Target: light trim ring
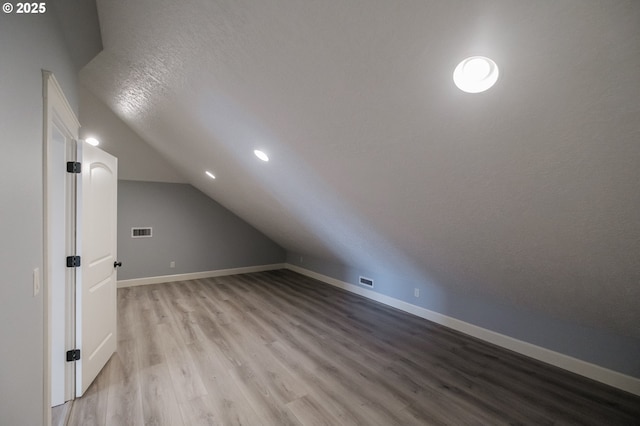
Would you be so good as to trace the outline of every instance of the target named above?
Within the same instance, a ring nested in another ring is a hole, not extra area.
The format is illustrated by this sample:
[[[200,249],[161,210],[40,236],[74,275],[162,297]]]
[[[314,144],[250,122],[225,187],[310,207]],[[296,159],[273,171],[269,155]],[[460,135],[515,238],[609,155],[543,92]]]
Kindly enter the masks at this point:
[[[468,93],[479,93],[487,90],[493,86],[497,81],[499,76],[499,69],[495,62],[489,58],[481,56],[472,56],[461,61],[454,70],[453,77],[454,82],[459,89]]]

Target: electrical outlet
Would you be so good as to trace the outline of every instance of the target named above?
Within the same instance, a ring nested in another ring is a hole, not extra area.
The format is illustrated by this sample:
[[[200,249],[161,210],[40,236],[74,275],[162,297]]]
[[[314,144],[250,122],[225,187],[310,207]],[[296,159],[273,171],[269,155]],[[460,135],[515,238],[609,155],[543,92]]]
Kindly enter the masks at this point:
[[[419,288],[414,288],[414,297],[418,298],[419,296]]]
[[[40,275],[39,268],[35,268],[33,271],[33,295],[34,297],[38,295],[40,291],[41,287],[40,282]]]
[[[170,264],[170,268],[175,268],[175,261],[171,261]]]

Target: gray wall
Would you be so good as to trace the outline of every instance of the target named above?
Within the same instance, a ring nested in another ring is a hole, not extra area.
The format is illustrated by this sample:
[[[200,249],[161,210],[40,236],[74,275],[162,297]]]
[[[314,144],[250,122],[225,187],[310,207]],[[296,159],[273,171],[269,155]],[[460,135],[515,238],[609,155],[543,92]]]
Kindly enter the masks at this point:
[[[219,204],[188,184],[131,181],[121,180],[118,189],[118,258],[124,263],[118,274],[118,280],[196,272],[279,263],[284,263],[285,251],[278,245]],[[131,239],[131,228],[139,226],[153,226],[153,238]],[[176,261],[175,268],[169,267],[171,261]]]
[[[0,425],[42,425],[44,348],[43,337],[43,293],[33,297],[32,277],[34,268],[38,267],[42,279],[43,261],[43,123],[42,68],[53,72],[77,114],[76,80],[72,62],[64,45],[62,34],[53,11],[40,15],[0,14],[0,133],[2,153],[0,157],[0,269],[2,273],[0,291]]]
[[[357,284],[360,275],[375,279],[374,291],[487,329],[632,376],[640,378],[640,340],[614,334],[599,329],[591,328],[552,318],[547,315],[523,309],[499,304],[471,295],[456,293],[422,282],[410,281],[401,277],[372,269],[365,269],[343,265],[328,260],[316,258],[301,253],[287,252],[287,263],[301,267],[348,283]],[[416,299],[412,293],[416,287],[420,289],[420,296]]]

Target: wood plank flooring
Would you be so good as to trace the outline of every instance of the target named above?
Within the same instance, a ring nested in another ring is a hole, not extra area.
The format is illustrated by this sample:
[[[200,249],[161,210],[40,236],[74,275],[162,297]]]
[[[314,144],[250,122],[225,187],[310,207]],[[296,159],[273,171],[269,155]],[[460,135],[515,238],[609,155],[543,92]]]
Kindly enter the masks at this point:
[[[67,423],[73,401],[69,401],[64,404],[59,405],[52,408],[51,412],[52,416],[51,426],[65,426]]]
[[[291,272],[282,270],[260,273],[118,289],[118,350],[84,396],[73,403],[68,425],[82,425],[452,425],[555,424],[622,425],[640,424],[640,398],[457,333],[438,325]]]

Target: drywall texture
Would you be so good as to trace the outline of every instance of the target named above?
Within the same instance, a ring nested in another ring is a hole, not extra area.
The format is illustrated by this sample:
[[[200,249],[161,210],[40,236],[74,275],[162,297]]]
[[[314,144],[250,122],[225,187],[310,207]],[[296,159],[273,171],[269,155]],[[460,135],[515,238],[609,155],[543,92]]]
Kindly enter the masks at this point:
[[[282,248],[232,213],[190,185],[186,184],[142,182],[138,181],[119,181],[118,196],[118,259],[124,263],[118,274],[118,280],[207,271],[241,267],[283,263],[285,259],[285,252]],[[148,238],[131,239],[131,227],[153,226],[153,236]],[[170,268],[171,261],[175,261],[175,268]]]
[[[640,214],[640,146],[638,142],[640,109],[640,3],[636,0],[581,0],[549,1],[475,0],[367,1],[219,0],[121,1],[97,0],[105,49],[81,71],[81,80],[127,124],[174,165],[189,182],[290,251],[307,253],[352,266],[384,269],[388,275],[429,282],[451,294],[464,294],[593,328],[608,329],[611,333],[640,338]],[[461,59],[478,53],[493,58],[500,68],[500,79],[490,91],[478,94],[462,93],[452,82],[452,71]],[[266,150],[272,161],[261,164],[251,153],[256,147]],[[208,168],[219,177],[213,185],[203,172]]]
[[[352,284],[358,284],[359,275],[374,279],[374,291],[496,332],[595,364],[621,373],[640,378],[640,340],[615,334],[606,330],[583,326],[557,318],[552,318],[541,312],[523,309],[517,309],[512,306],[499,304],[482,297],[452,291],[444,287],[435,285],[427,280],[417,281],[401,277],[373,267],[366,269],[343,265],[323,259],[299,253],[287,252],[287,263],[294,265]],[[419,288],[419,298],[414,296],[414,288]]]
[[[100,142],[100,148],[118,158],[118,172],[120,180],[132,180],[185,183],[186,181],[174,167],[135,133],[103,103],[92,94],[85,86],[81,85],[79,89],[80,121],[82,125],[80,132],[81,138],[96,137]]]
[[[42,280],[43,250],[43,106],[42,68],[53,72],[77,114],[77,102],[75,72],[54,12],[35,15],[0,14],[0,129],[2,154],[0,160],[0,267],[2,273],[0,291],[0,425],[38,425],[43,424],[43,295],[33,296],[33,270],[38,266]]]

